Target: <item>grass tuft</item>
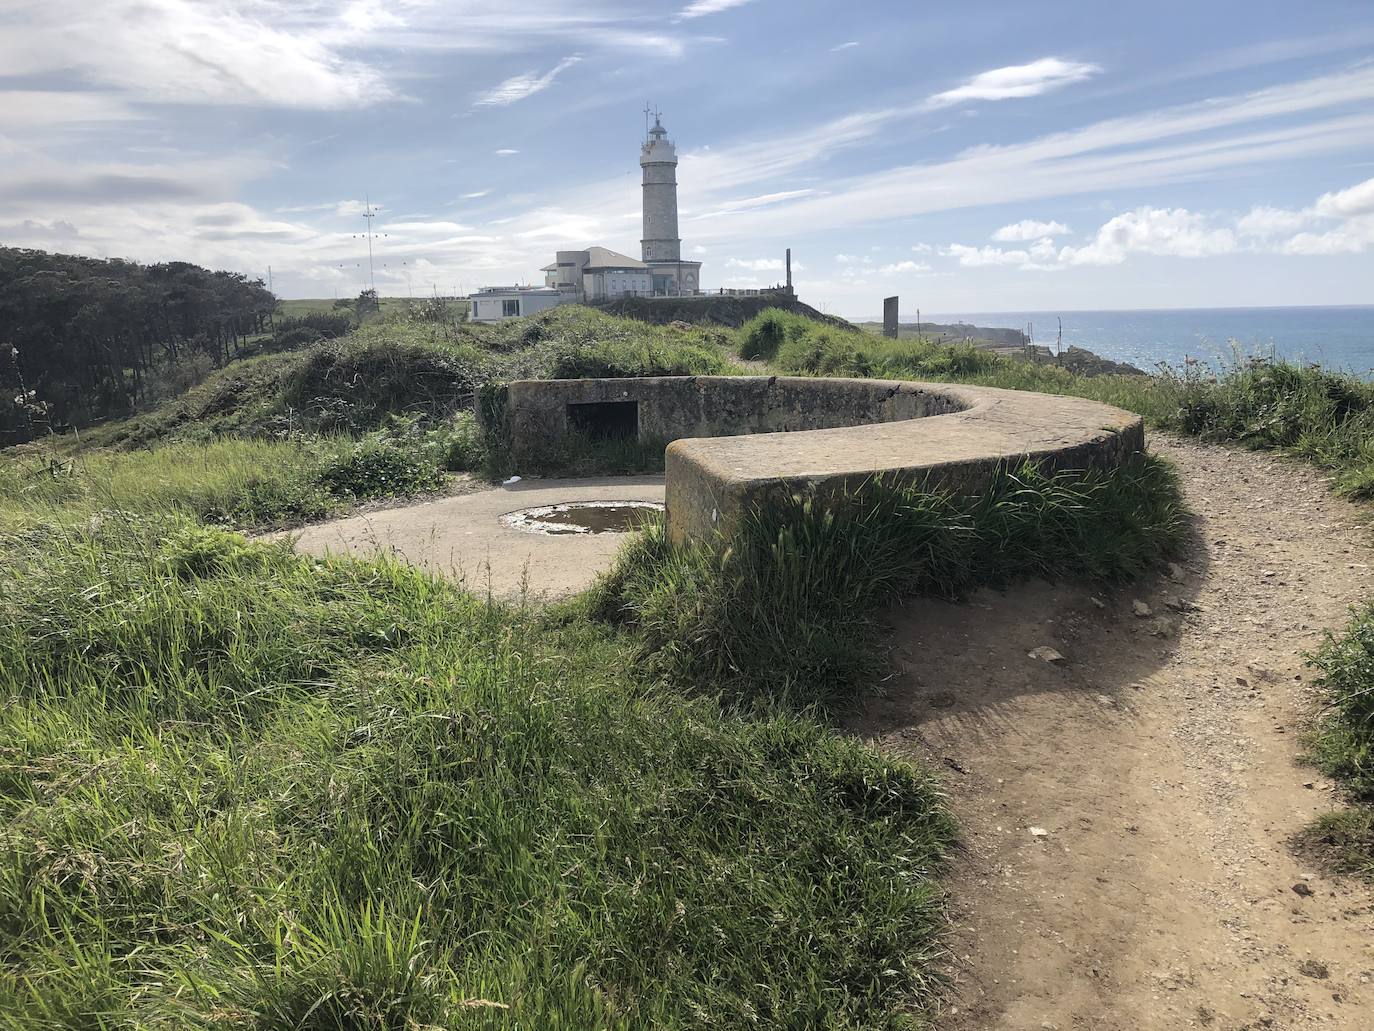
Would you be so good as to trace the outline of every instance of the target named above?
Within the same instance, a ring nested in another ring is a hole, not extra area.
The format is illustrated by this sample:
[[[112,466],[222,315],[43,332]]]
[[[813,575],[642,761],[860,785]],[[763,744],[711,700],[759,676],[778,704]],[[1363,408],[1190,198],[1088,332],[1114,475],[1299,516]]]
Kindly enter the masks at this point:
[[[884,603],[915,592],[954,595],[973,587],[1028,576],[1078,575],[1101,579],[1123,579],[1139,574],[1175,547],[1183,526],[1175,474],[1160,459],[1144,458],[1113,474],[1044,475],[1031,466],[1001,470],[984,493],[973,499],[875,479],[835,500],[794,495],[753,514],[727,548],[711,542],[673,549],[660,525],[632,545],[594,589],[589,605],[598,618],[627,622],[641,632],[652,665],[676,681],[734,693],[763,693],[808,705],[841,699],[882,661],[871,631],[871,613]]]

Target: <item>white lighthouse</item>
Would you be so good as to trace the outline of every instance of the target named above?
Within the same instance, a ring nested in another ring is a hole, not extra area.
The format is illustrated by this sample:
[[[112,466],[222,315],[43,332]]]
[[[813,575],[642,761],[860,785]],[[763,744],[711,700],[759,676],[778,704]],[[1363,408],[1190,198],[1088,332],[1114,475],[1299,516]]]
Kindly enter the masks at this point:
[[[677,156],[675,147],[661,123],[661,118],[656,112],[653,128],[649,129],[642,147],[640,161],[643,172],[643,216],[642,261],[650,268],[655,295],[691,295],[699,292],[701,262],[682,261],[678,222],[676,169]]]

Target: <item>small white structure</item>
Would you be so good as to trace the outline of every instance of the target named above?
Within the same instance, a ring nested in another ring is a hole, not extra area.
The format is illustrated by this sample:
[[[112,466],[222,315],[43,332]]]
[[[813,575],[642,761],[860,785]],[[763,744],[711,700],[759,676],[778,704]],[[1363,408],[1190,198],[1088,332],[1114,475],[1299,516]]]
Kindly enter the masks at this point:
[[[478,323],[496,323],[505,319],[527,316],[560,305],[566,298],[559,290],[542,287],[511,286],[507,287],[485,287],[471,297],[470,321]]]

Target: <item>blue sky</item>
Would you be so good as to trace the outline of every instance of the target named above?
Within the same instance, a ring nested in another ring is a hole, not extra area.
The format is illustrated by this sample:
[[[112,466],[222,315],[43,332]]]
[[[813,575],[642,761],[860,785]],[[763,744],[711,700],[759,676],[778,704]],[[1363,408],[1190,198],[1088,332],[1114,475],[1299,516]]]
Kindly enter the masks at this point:
[[[646,101],[658,106],[678,148],[684,254],[703,261],[706,286],[764,285],[780,279],[783,248],[792,246],[801,297],[836,314],[872,315],[889,293],[926,312],[1302,304],[1374,303],[1374,6],[1365,0],[1315,2],[921,3],[910,0],[529,0],[516,4],[453,0],[0,0],[0,243],[149,261],[179,259],[266,275],[283,296],[352,295],[366,282],[363,198],[378,206],[377,285],[401,296],[536,279],[555,249],[599,244],[639,254],[639,145]]]

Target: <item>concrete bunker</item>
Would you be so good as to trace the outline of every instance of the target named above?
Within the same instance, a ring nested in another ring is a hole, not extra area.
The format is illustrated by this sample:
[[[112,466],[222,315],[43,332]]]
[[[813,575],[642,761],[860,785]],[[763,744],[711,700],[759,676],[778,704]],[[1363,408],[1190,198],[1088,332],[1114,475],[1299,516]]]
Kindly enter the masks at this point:
[[[999,465],[1033,459],[1054,472],[1114,467],[1144,449],[1143,421],[1136,415],[1086,399],[954,384],[833,378],[707,376],[525,381],[508,384],[504,428],[518,470],[538,469],[542,458],[572,434],[636,437],[643,442],[664,440],[668,529],[675,542],[732,533],[750,510],[781,494],[833,495],[856,488],[878,476],[972,494],[982,489]]]

